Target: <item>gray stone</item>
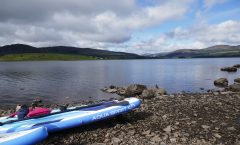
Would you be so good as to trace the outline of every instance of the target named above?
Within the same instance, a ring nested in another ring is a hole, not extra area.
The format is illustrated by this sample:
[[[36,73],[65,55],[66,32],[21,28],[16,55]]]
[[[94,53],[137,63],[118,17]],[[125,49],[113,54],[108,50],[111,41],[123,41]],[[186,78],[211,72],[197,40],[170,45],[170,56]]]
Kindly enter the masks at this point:
[[[144,90],[148,88],[144,85],[136,84],[131,84],[133,85],[129,85],[126,90],[125,95],[128,96],[132,96],[141,95],[143,91]]]
[[[227,126],[228,124],[224,122],[223,122],[219,125],[223,126]]]
[[[175,138],[170,138],[170,142],[172,143],[176,143],[177,141],[177,139]]]
[[[133,135],[135,134],[135,130],[132,130],[128,131],[128,134]]]
[[[159,118],[159,116],[154,115],[151,117],[153,122],[156,122]]]
[[[113,85],[110,85],[109,88],[112,89],[116,89],[117,87]]]
[[[229,86],[229,90],[235,92],[240,92],[240,84],[234,84]]]
[[[163,135],[162,140],[165,140],[165,142],[168,138],[168,134],[164,134],[164,137]]]
[[[202,125],[200,126],[204,129],[209,129],[211,127],[206,125]]]
[[[230,91],[226,91],[224,92],[220,92],[220,94],[225,95],[227,95],[231,93]]]
[[[168,125],[167,127],[163,129],[166,133],[170,133],[172,129],[171,130],[171,125]]]
[[[162,95],[161,96],[157,96],[154,98],[160,99],[164,99],[166,97]]]
[[[220,78],[214,81],[214,85],[222,87],[228,86],[228,80],[225,78]]]
[[[113,145],[118,145],[121,141],[119,138],[113,137],[112,140]]]
[[[162,88],[157,88],[159,89],[155,89],[155,96],[164,95],[168,94],[167,93],[167,91],[166,90]]]
[[[191,121],[192,125],[193,124],[197,123],[197,121]]]
[[[143,135],[148,135],[152,132],[149,130],[142,132]]]
[[[240,64],[237,64],[232,67],[239,68],[240,68]]]
[[[176,123],[175,121],[175,125],[179,125],[181,123],[177,121]]]
[[[162,141],[162,139],[157,135],[153,137],[150,139],[150,140],[156,143],[158,143]]]
[[[180,133],[179,132],[175,132],[174,131],[173,136],[177,138],[178,136],[179,138]]]
[[[147,89],[143,90],[143,91],[141,95],[142,98],[145,99],[150,99],[155,97],[155,92],[157,92],[153,89]]]
[[[126,89],[124,88],[118,88],[117,94],[120,95],[125,95],[126,93]]]
[[[186,141],[187,143],[187,138],[181,138],[180,140],[185,143]]]
[[[161,142],[160,145],[167,145],[165,142]]]
[[[154,97],[159,96],[167,94],[167,91],[165,89],[161,88],[155,88],[153,89],[147,89],[143,90],[142,94],[141,95],[141,96],[143,99],[147,99],[156,98]]]
[[[221,137],[218,133],[214,133],[213,136],[220,139]]]
[[[110,133],[106,133],[105,138],[106,136],[106,138],[110,136]]]
[[[111,93],[116,93],[117,91],[117,89],[107,89],[106,92]]]
[[[235,67],[226,67],[219,69],[222,71],[232,72],[236,72],[237,70],[237,68]]]
[[[233,80],[235,81],[233,82],[240,83],[240,78],[237,78]]]
[[[216,120],[209,120],[213,123],[216,123],[218,121]]]
[[[94,144],[90,144],[93,145],[106,145],[106,143],[92,143]]]
[[[167,114],[166,114],[162,116],[163,120],[166,120],[167,118]]]
[[[228,127],[227,129],[230,131],[234,131],[237,130],[233,127]]]

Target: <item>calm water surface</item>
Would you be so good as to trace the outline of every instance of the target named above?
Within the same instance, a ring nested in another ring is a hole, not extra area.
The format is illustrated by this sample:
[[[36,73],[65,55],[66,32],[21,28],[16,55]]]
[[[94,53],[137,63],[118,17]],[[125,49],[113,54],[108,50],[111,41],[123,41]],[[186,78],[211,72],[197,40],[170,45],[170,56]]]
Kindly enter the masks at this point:
[[[200,88],[210,89],[214,89],[213,81],[218,78],[225,77],[229,79],[231,84],[235,78],[240,77],[240,70],[236,73],[221,72],[219,68],[226,66],[231,66],[240,63],[240,58],[212,58],[210,59],[178,59],[144,60],[112,60],[90,61],[45,61],[23,62],[0,62],[0,106],[7,105],[15,105],[16,103],[31,102],[32,99],[38,97],[49,103],[59,103],[75,101],[99,99],[107,99],[114,96],[100,91],[104,86],[114,85],[121,86],[126,86],[133,83],[138,83],[145,84],[152,88],[156,84],[164,88],[169,92],[191,91],[193,92],[200,91]]]

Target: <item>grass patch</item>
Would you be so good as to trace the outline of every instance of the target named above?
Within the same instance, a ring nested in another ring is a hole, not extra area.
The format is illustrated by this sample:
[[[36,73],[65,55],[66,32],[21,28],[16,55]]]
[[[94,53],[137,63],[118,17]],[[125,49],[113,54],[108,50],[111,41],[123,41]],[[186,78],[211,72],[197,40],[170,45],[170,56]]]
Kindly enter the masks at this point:
[[[93,60],[102,59],[100,58],[90,56],[86,56],[70,54],[57,54],[33,53],[25,53],[23,54],[12,54],[1,56],[0,57],[0,61],[40,61],[57,60],[62,60],[66,61],[75,60]]]

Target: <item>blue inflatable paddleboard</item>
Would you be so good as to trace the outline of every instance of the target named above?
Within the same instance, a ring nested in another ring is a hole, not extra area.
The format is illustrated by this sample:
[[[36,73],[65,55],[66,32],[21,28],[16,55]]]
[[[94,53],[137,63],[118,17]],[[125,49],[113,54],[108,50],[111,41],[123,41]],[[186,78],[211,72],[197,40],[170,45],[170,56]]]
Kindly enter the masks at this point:
[[[46,127],[47,131],[49,132],[53,132],[82,125],[86,124],[107,118],[114,117],[114,116],[128,112],[140,106],[141,102],[139,99],[133,97],[131,98],[127,98],[123,100],[119,101],[117,100],[104,102],[97,104],[80,107],[74,107],[65,111],[56,111],[56,110],[51,113],[47,115],[28,118],[22,120],[10,119],[12,121],[10,121],[5,117],[0,118],[0,122],[4,123],[0,127],[0,133],[6,133],[17,132],[36,128],[41,127]]]

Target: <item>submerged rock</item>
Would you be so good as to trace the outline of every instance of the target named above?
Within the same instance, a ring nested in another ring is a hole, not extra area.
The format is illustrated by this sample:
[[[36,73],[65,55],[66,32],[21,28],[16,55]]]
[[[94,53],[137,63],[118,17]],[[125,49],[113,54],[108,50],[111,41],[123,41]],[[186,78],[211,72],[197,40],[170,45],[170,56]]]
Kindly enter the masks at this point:
[[[229,90],[235,92],[240,92],[240,84],[233,84],[229,86]]]
[[[110,85],[109,88],[112,89],[116,89],[117,87],[113,85]]]
[[[232,67],[240,68],[240,64],[237,64]]]
[[[236,72],[237,70],[237,68],[235,67],[226,67],[219,69],[222,71],[232,72]]]
[[[240,83],[240,78],[237,78],[233,80],[235,81],[233,82]]]
[[[225,78],[220,78],[214,81],[214,85],[217,86],[223,87],[228,86],[228,80]]]

